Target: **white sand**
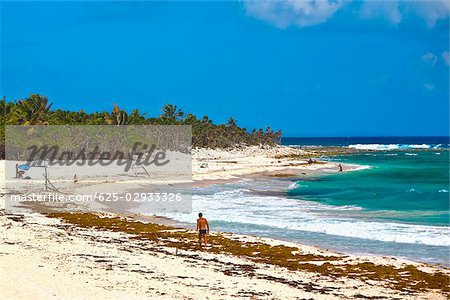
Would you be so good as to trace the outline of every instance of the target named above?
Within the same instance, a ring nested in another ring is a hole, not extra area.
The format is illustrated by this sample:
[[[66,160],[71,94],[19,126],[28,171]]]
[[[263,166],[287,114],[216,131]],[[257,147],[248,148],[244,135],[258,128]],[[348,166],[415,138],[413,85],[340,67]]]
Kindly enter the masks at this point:
[[[336,279],[313,273],[288,271],[282,268],[253,263],[239,258],[202,252],[179,251],[175,256],[175,249],[160,247],[156,252],[152,247],[152,243],[132,240],[124,234],[81,229],[70,225],[61,224],[58,219],[49,219],[37,214],[26,214],[23,220],[11,220],[4,216],[0,217],[3,234],[0,239],[0,251],[2,258],[0,285],[4,299],[150,299],[158,298],[169,299],[230,299],[231,297],[261,299],[294,299],[298,297],[318,299],[349,299],[359,295],[369,296],[400,297],[406,299],[445,299],[443,295],[436,293],[428,293],[411,296],[406,294],[400,295],[395,291],[383,286],[387,284],[374,281],[366,283],[354,279],[342,278]],[[249,265],[255,268],[252,276],[238,270],[243,265]],[[308,253],[327,252],[301,246],[301,251]],[[364,261],[365,259],[348,258],[348,262]],[[239,274],[226,275],[231,270]],[[286,283],[277,282],[274,278],[286,281]],[[308,293],[308,287],[315,289]],[[263,278],[271,275],[271,280]]]
[[[307,154],[304,150],[285,146],[267,147],[252,146],[241,149],[220,150],[204,149],[195,149],[192,151],[193,161],[192,167],[194,180],[215,179],[219,180],[233,178],[254,173],[267,172],[277,172],[301,170],[305,173],[321,171],[326,172],[338,172],[338,163],[328,162],[323,162],[320,164],[308,164],[307,160],[298,158],[299,155]],[[343,164],[344,171],[365,167],[347,164]]]
[[[446,299],[445,295],[436,291],[411,295],[388,288],[386,282],[363,282],[359,280],[346,278],[333,278],[309,272],[289,271],[283,268],[251,262],[241,258],[224,255],[182,250],[175,256],[175,249],[131,239],[127,234],[83,229],[31,212],[25,212],[15,215],[5,215],[3,208],[0,217],[0,248],[1,260],[0,287],[3,299],[231,299],[294,299],[301,298],[324,299],[346,299],[377,296],[389,298],[416,299]],[[274,158],[281,151],[298,151],[282,147],[277,150],[270,149],[269,155],[264,155],[264,151],[257,148],[231,152],[198,150],[194,155],[194,179],[225,179],[255,172],[268,171],[282,172],[292,169],[310,170],[319,168],[323,171],[336,171],[336,164],[303,165],[305,162]],[[231,238],[262,241],[271,244],[283,244],[296,247],[303,253],[338,255],[321,249],[274,240],[228,234]],[[378,264],[403,265],[408,262],[392,258],[347,256],[346,263],[355,263],[363,261],[371,261]],[[42,189],[42,184],[37,179],[35,184],[18,182],[17,190],[30,189]],[[415,264],[425,271],[434,272],[439,269],[449,273],[446,269],[419,264]],[[81,186],[92,186],[93,183],[68,183],[63,188],[72,189]],[[243,265],[251,265],[254,269],[252,273],[240,271]],[[0,168],[0,178],[4,178],[4,164]],[[108,177],[99,182],[117,182]],[[232,160],[238,163],[222,162]],[[2,193],[2,207],[5,200]],[[204,162],[208,165],[200,168]]]

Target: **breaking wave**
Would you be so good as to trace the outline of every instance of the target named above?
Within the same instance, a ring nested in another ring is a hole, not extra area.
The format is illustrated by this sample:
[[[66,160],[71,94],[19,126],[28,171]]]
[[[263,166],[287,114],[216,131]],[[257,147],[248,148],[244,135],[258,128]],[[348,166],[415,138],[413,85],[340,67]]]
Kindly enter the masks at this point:
[[[346,147],[359,150],[389,150],[410,149],[438,149],[443,146],[441,144],[437,145],[421,144],[353,144]]]

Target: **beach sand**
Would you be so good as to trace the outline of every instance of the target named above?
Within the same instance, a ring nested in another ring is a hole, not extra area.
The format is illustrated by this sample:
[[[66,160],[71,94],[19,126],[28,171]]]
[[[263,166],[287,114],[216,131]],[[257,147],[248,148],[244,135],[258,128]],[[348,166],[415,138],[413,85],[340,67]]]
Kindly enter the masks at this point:
[[[0,251],[2,256],[0,285],[4,299],[228,299],[232,298],[255,299],[445,299],[449,296],[448,281],[450,270],[443,267],[411,262],[395,258],[345,255],[318,248],[264,238],[215,232],[210,235],[211,246],[205,250],[197,249],[195,231],[182,228],[169,220],[152,217],[125,218],[100,205],[96,213],[72,214],[68,211],[58,214],[42,215],[36,207],[27,207],[11,214],[2,209],[0,217],[1,236]],[[320,172],[337,172],[337,165],[333,163],[307,164],[303,150],[280,146],[273,148],[251,147],[240,150],[220,151],[199,149],[193,152],[193,177],[195,184],[207,184],[240,178],[262,172],[275,176]],[[98,173],[82,179],[76,184],[60,178],[57,172],[52,172],[55,183],[62,191],[76,192],[80,190],[95,189],[98,184],[110,185],[118,189],[127,189],[137,182],[130,177],[125,185],[116,183],[124,177],[112,174],[100,178]],[[42,180],[21,181],[14,186],[15,192],[42,190]],[[360,166],[344,165],[344,170],[356,169]],[[173,227],[164,227],[147,222],[162,223]],[[2,164],[0,178],[4,178],[5,168]],[[2,191],[2,207],[4,207],[4,192]],[[93,207],[78,207],[86,211]],[[136,218],[142,220],[147,223],[135,222]]]

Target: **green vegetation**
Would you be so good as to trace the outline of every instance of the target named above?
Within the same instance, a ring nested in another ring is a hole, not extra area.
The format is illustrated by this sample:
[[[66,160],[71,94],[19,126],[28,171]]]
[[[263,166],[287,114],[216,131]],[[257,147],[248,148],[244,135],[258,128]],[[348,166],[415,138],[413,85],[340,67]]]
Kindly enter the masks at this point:
[[[279,144],[281,140],[281,130],[274,132],[268,126],[265,131],[261,129],[248,132],[245,128],[239,127],[233,118],[229,118],[227,124],[216,124],[207,116],[199,117],[190,113],[186,114],[175,105],[169,104],[165,105],[158,116],[150,117],[136,109],[129,113],[114,104],[112,112],[99,112],[87,113],[82,110],[77,112],[58,109],[52,109],[52,105],[46,97],[34,93],[30,97],[12,102],[6,102],[5,98],[1,100],[0,109],[2,121],[1,132],[1,156],[4,157],[4,150],[5,132],[4,124],[9,125],[192,125],[193,147],[226,148],[238,145],[270,145]]]

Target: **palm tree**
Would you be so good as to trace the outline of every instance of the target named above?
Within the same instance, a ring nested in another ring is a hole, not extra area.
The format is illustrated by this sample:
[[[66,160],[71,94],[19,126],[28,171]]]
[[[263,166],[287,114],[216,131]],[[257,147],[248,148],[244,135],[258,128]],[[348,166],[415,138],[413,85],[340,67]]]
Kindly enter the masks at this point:
[[[163,113],[159,116],[164,122],[166,124],[175,124],[183,119],[184,115],[184,113],[179,109],[178,109],[176,105],[168,104],[167,104],[161,109]]]
[[[235,119],[231,117],[229,118],[228,118],[227,122],[227,126],[234,128],[237,127],[237,123]]]
[[[122,110],[115,104],[113,104],[113,109],[109,116],[105,119],[106,123],[110,125],[126,125],[128,122],[128,115],[126,111]]]
[[[138,109],[134,109],[130,114],[128,118],[128,125],[143,125],[146,123],[145,112],[143,115]]]
[[[106,125],[110,123],[107,121],[111,121],[111,117],[109,113],[105,112],[93,112],[95,113],[90,113],[87,118],[87,124],[92,125]]]
[[[189,113],[183,121],[183,124],[189,125],[193,125],[193,126],[198,124],[199,122],[199,121],[196,116],[190,113]]]
[[[281,144],[282,138],[282,131],[281,129],[279,130],[275,133],[275,137],[276,139],[275,143],[280,144]]]
[[[45,125],[49,124],[52,120],[52,115],[50,111],[52,104],[49,104],[47,98],[39,95],[40,94],[33,94],[28,98],[21,100],[15,102],[12,111],[8,118],[7,123],[11,124],[26,125]]]
[[[24,125],[58,124],[61,125],[67,124],[74,125],[105,125],[109,124],[118,125],[142,125],[146,124],[159,125],[172,125],[183,124],[192,126],[192,142],[194,147],[209,147],[213,148],[217,147],[221,148],[232,147],[245,144],[250,145],[267,144],[271,145],[281,143],[281,130],[275,132],[268,126],[264,133],[264,129],[254,130],[250,133],[244,128],[238,126],[235,118],[229,118],[226,124],[215,124],[208,116],[204,116],[200,119],[195,115],[190,113],[186,115],[175,105],[167,104],[161,109],[162,113],[157,117],[151,117],[147,118],[143,113],[136,109],[129,114],[124,110],[114,104],[112,112],[95,112],[87,114],[85,111],[51,110],[52,104],[50,104],[47,98],[37,94],[33,94],[28,98],[13,102],[6,102],[5,97],[0,102],[0,117],[3,124]],[[4,133],[4,125],[0,128],[0,157],[2,157],[1,150],[5,140]]]
[[[0,117],[2,121],[3,126],[4,125],[8,119],[9,119],[13,104],[9,102],[7,104],[6,99],[6,97],[2,97],[4,98],[0,101]]]
[[[213,123],[214,122],[210,119],[209,118],[209,117],[205,115],[204,117],[203,115],[202,122],[201,120],[202,124],[207,125],[212,125]]]

